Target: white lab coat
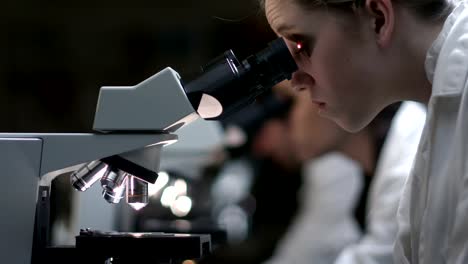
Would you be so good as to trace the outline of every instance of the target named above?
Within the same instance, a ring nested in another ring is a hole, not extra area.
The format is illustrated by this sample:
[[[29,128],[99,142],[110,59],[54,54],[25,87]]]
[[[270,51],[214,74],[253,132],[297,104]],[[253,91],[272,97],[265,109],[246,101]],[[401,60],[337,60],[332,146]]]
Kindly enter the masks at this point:
[[[301,202],[301,206],[288,231],[278,244],[274,255],[266,264],[295,264],[318,263],[332,263],[336,257],[345,246],[358,240],[361,232],[353,216],[353,210],[359,198],[363,185],[363,172],[361,167],[354,161],[339,153],[330,153],[305,164],[303,171],[303,184],[299,193],[299,198]]]
[[[370,189],[367,207],[367,229],[360,241],[347,247],[336,260],[334,264],[380,264],[393,263],[393,247],[397,232],[396,215],[402,192],[403,187],[410,174],[418,145],[424,125],[426,114],[425,108],[422,104],[411,102],[405,102],[400,107],[393,120],[382,150],[379,159],[376,170]]]
[[[425,120],[425,108],[420,103],[406,102],[400,108],[394,118],[383,147],[369,191],[368,202],[367,228],[366,233],[362,234],[353,221],[352,209],[356,206],[356,196],[362,185],[362,170],[357,164],[341,154],[335,153],[329,154],[308,164],[304,172],[305,179],[302,197],[304,205],[285,237],[281,240],[273,258],[267,264],[304,264],[308,263],[331,264],[357,264],[392,263],[392,251],[397,231],[396,214],[403,187],[410,172]]]
[[[466,2],[461,2],[447,19],[441,32],[428,52],[426,62],[426,70],[429,80],[433,83],[432,94],[428,107],[428,116],[414,166],[414,170],[407,183],[398,213],[399,227],[399,232],[395,247],[395,262],[400,263],[468,263],[468,96],[467,92],[468,62],[468,10]]]

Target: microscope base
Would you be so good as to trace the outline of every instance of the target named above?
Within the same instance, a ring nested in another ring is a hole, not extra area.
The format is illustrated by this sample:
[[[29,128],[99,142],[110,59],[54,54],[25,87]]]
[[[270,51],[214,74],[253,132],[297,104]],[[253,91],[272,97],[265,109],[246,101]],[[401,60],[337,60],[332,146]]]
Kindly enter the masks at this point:
[[[182,234],[156,233],[136,233],[104,232],[89,230],[82,230],[76,238],[76,247],[47,247],[39,253],[38,259],[32,263],[49,263],[53,264],[58,263],[84,263],[99,264],[110,263],[115,264],[142,263],[180,263],[185,260],[192,259],[199,259],[210,253],[211,249],[210,236],[206,235]]]

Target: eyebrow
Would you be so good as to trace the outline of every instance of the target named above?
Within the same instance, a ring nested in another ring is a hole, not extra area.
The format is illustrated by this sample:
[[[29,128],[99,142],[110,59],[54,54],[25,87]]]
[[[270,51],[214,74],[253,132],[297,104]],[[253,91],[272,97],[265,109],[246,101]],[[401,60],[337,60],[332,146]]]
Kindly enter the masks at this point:
[[[294,26],[286,24],[280,24],[277,29],[276,31],[279,33],[286,31],[288,31],[294,28]]]

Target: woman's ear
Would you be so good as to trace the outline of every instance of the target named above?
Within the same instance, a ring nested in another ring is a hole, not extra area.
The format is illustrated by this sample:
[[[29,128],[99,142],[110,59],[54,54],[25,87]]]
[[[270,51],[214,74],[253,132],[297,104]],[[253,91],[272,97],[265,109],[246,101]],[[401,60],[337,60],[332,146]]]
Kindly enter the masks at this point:
[[[389,46],[393,34],[394,28],[395,17],[394,6],[391,0],[366,0],[364,8],[366,12],[371,19],[372,26],[375,34],[377,43],[382,47]]]

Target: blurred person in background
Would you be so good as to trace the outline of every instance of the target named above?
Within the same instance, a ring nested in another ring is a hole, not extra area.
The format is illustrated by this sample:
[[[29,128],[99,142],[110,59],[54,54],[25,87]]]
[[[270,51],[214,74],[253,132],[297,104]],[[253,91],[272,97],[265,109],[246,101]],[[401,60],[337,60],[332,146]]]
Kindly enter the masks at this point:
[[[285,236],[281,239],[272,258],[266,263],[308,263],[312,261],[316,263],[331,263],[346,246],[357,241],[360,237],[364,226],[364,217],[363,208],[360,204],[361,196],[365,196],[369,180],[374,168],[376,146],[369,128],[353,135],[341,129],[334,123],[315,114],[316,108],[308,98],[286,94],[293,98],[293,104],[287,120],[283,123],[291,146],[292,154],[302,165],[302,186],[298,196],[301,206]],[[282,92],[289,91],[289,87],[280,87]]]
[[[422,105],[415,103],[403,103],[393,120],[381,152],[379,147],[387,117],[375,120],[369,127],[354,135],[345,132],[335,124],[318,116],[316,107],[308,97],[299,95],[294,96],[294,104],[289,119],[289,134],[297,155],[304,163],[303,170],[304,186],[301,194],[302,206],[291,227],[279,244],[274,255],[267,263],[393,263],[392,252],[397,232],[396,214],[403,186],[410,171],[425,119],[425,111]],[[351,212],[355,205],[355,219],[361,220],[361,230],[352,224]],[[356,197],[363,182],[365,187],[357,204]]]
[[[293,101],[292,105],[273,116],[258,114],[266,118],[247,123],[255,123],[256,127],[249,136],[249,156],[255,172],[255,182],[251,191],[256,200],[255,212],[252,218],[251,232],[248,238],[235,246],[231,245],[223,250],[218,250],[203,263],[259,263],[270,257],[277,243],[286,231],[288,232],[281,242],[273,263],[300,263],[310,258],[323,263],[333,261],[344,247],[359,240],[364,228],[365,217],[364,204],[370,178],[375,166],[375,154],[380,145],[371,134],[370,129],[357,134],[347,133],[331,122],[314,114],[314,120],[306,121],[313,110],[307,100],[301,100],[289,93],[288,87],[278,86],[275,96],[281,101]],[[297,197],[297,191],[290,188],[291,184],[299,180],[302,181],[301,194]],[[291,197],[297,198],[302,206],[298,214],[293,210],[294,204]],[[273,112],[274,107],[265,107],[270,103],[266,100],[257,104],[264,104],[263,108]],[[252,114],[244,114],[241,119],[255,119]],[[229,189],[237,189],[241,186],[231,184]],[[223,193],[230,193],[227,189]]]
[[[268,95],[258,100],[255,104],[241,112],[226,123],[227,129],[234,124],[245,133],[244,145],[229,149],[229,157],[220,170],[228,173],[218,175],[218,178],[229,176],[231,180],[225,182],[223,190],[215,192],[224,194],[213,200],[220,202],[235,193],[240,193],[247,188],[248,196],[244,195],[244,199],[238,199],[234,206],[242,208],[249,213],[249,229],[246,237],[232,241],[227,245],[214,250],[202,263],[220,263],[227,264],[232,263],[257,264],[265,260],[271,255],[278,240],[284,233],[290,224],[291,220],[297,209],[297,200],[296,193],[301,183],[299,160],[295,156],[287,132],[285,119],[288,113],[289,106],[276,100],[276,95]],[[252,175],[250,183],[244,184],[248,174]],[[216,183],[212,186],[219,187],[223,184]],[[270,110],[277,113],[265,113]],[[226,208],[233,207],[225,205]]]

